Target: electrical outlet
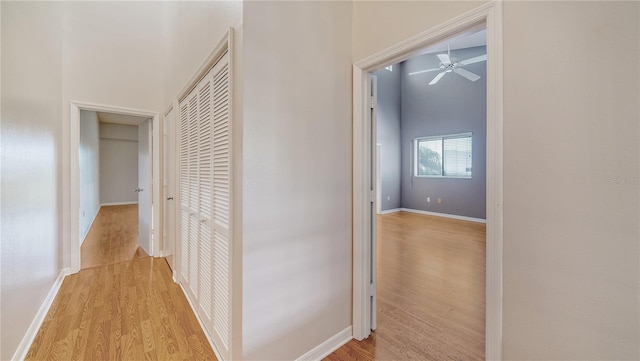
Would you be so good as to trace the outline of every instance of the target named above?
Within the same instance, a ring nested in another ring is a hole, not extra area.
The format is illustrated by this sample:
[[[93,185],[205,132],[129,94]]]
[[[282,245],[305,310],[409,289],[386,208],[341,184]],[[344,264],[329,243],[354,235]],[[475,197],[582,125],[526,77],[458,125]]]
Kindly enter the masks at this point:
[[[438,198],[437,203],[440,204],[442,203],[442,199],[440,198]]]
[[[431,202],[430,197],[427,197],[427,203],[430,203]]]
[[[390,196],[388,196],[387,199],[387,201],[390,201]]]

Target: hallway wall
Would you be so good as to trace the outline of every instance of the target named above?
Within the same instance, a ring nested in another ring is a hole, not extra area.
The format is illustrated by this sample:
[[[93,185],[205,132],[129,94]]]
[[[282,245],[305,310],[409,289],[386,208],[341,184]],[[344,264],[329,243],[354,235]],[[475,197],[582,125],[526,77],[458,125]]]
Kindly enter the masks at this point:
[[[351,4],[347,2],[244,2],[244,78],[243,233],[243,360],[291,360],[296,359],[351,325],[351,168]]]
[[[1,169],[1,179],[0,288],[0,360],[10,360],[61,271],[61,215],[62,210],[60,165],[62,109],[62,30],[61,26],[62,4],[57,2],[11,2],[1,1],[0,5],[1,57]]]
[[[100,208],[100,149],[99,120],[96,112],[80,110],[79,166],[79,173],[80,223],[80,242],[82,244]]]

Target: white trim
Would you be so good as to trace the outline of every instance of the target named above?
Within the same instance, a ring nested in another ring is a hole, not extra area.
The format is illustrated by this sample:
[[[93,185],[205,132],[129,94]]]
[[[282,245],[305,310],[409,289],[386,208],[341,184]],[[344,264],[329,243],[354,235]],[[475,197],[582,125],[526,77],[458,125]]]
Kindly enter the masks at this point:
[[[113,202],[101,203],[100,207],[105,206],[110,206],[125,205],[129,205],[138,204],[138,202],[137,201],[133,201],[131,202]]]
[[[69,273],[69,268],[63,268],[56,279],[42,304],[31,323],[17,349],[12,358],[12,360],[24,360],[47,314],[65,278]]]
[[[369,74],[379,68],[402,61],[418,53],[422,49],[446,39],[485,24],[487,31],[487,186],[486,200],[487,230],[486,315],[486,340],[485,355],[487,360],[500,360],[502,356],[502,294],[503,190],[503,81],[502,2],[494,0],[377,53],[355,63],[353,67],[353,298],[353,337],[358,340],[368,337],[371,331],[369,316],[371,307],[367,297],[367,287],[371,272],[371,250],[368,246],[371,235],[371,214],[369,200],[371,181],[371,146],[369,136],[372,130],[367,124],[367,91]]]
[[[161,258],[169,256],[173,254],[171,250],[163,250],[161,251],[154,255],[155,258]]]
[[[177,283],[180,287],[191,308],[192,313],[194,314],[200,326],[214,352],[215,355],[218,360],[224,361],[211,336],[204,325],[204,323],[200,317],[196,307],[194,307],[194,304],[189,296],[189,292],[184,288],[183,282]]]
[[[349,326],[306,353],[297,359],[296,361],[318,361],[323,359],[348,342],[353,338],[352,333],[352,328],[353,327]]]
[[[174,108],[173,100],[170,105],[167,108],[162,114],[163,114],[163,117],[166,117]]]
[[[174,188],[174,221],[174,240],[172,253],[173,255],[173,276],[174,282],[179,283],[182,277],[181,269],[180,236],[180,223],[179,219],[180,215],[180,206],[181,202],[179,189],[180,185],[179,181],[179,156],[178,152],[179,148],[179,128],[180,124],[179,103],[177,99],[173,99],[172,110],[175,110],[174,121],[174,158],[173,156],[174,164],[174,172],[173,176]]]
[[[229,28],[217,42],[215,47],[199,67],[186,84],[184,88],[179,92],[176,98],[180,103],[217,62],[217,61],[221,59],[225,52],[226,52],[230,49],[230,45],[233,41],[233,29]]]
[[[467,221],[479,223],[486,223],[486,219],[477,218],[457,215],[443,213],[433,212],[421,210],[406,208],[401,208],[400,211],[419,214],[448,218]]]
[[[152,146],[153,150],[152,159],[152,185],[152,203],[153,223],[150,230],[151,252],[157,251],[159,244],[154,240],[153,232],[158,233],[160,224],[159,214],[161,181],[159,177],[160,137],[159,138],[160,117],[157,112],[89,103],[70,101],[69,131],[69,147],[63,150],[63,158],[69,159],[69,172],[63,174],[63,204],[64,229],[63,249],[67,251],[68,258],[64,266],[69,268],[71,273],[79,272],[81,259],[80,254],[79,215],[79,143],[80,110],[84,110],[104,112],[143,117],[152,118],[153,139]]]
[[[94,215],[92,220],[85,234],[81,236],[83,237],[82,238],[80,246],[82,246],[94,223],[96,219],[102,205],[99,205],[98,209]]]
[[[396,208],[394,209],[384,210],[379,213],[382,215],[388,214],[395,213],[399,212],[403,210],[402,208]]]

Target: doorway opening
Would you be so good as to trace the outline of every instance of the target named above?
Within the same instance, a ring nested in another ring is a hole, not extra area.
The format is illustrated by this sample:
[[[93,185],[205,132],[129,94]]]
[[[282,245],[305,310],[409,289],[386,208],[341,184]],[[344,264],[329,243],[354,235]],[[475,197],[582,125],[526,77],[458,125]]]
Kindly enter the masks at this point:
[[[133,260],[131,259],[148,256],[151,252],[150,244],[152,211],[151,202],[152,185],[151,180],[151,118],[132,116],[103,112],[80,110],[80,147],[79,151],[80,201],[81,269]]]
[[[160,183],[159,162],[159,115],[153,112],[131,109],[72,102],[70,116],[70,135],[69,158],[70,162],[69,187],[66,191],[69,196],[69,207],[67,212],[70,272],[75,273],[81,269],[81,246],[102,202],[107,206],[125,206],[129,203],[137,203],[139,221],[137,238],[141,249],[150,256],[159,255],[160,243],[154,239],[159,229],[159,206],[160,190],[156,185]],[[131,158],[125,159],[124,152],[134,151],[131,144],[126,144],[121,142],[135,139],[136,166],[135,183],[130,169],[123,174],[117,173],[128,162],[132,162]],[[104,171],[103,189],[100,189],[99,169],[100,165],[99,151],[101,129],[103,134],[105,148],[109,154],[102,165],[110,169]],[[93,145],[88,145],[89,139],[93,139]],[[134,185],[135,189],[127,189]]]
[[[486,29],[478,28],[433,45],[406,60],[375,71],[371,74],[372,105],[371,110],[372,140],[376,145],[372,159],[375,181],[377,215],[372,223],[372,279],[375,289],[371,299],[371,327],[376,344],[393,344],[394,336],[403,340],[397,346],[403,353],[394,353],[391,347],[376,351],[390,358],[460,358],[468,360],[483,360],[485,348],[485,254],[486,166]]]
[[[354,207],[353,337],[357,340],[366,339],[376,327],[376,265],[377,261],[375,237],[377,216],[376,157],[377,143],[374,119],[375,106],[371,91],[372,82],[371,75],[376,71],[404,61],[437,44],[473,33],[482,28],[486,29],[486,200],[485,212],[486,218],[485,341],[484,358],[489,359],[501,359],[502,271],[502,67],[501,3],[491,2],[395,45],[388,49],[354,64],[354,197],[353,201]],[[452,169],[443,169],[446,165],[431,162],[427,154],[421,154],[418,150],[422,147],[444,156],[445,143],[462,145],[469,138],[473,145],[473,137],[468,131],[415,135],[401,146],[411,159],[402,168],[402,176],[409,182],[416,176],[432,176],[455,173],[462,179],[470,172],[473,179],[474,166],[461,165]],[[467,56],[457,59],[458,65],[439,56],[433,68],[417,69],[411,72],[430,73],[429,79],[422,79],[424,87],[453,78],[466,81],[478,80],[471,69],[464,69],[465,64],[458,64]],[[449,198],[423,194],[420,198],[420,203],[444,206]],[[426,342],[439,342],[436,335],[432,335]],[[383,204],[387,198],[382,188],[381,200]],[[451,57],[450,49],[439,53]],[[381,153],[386,145],[381,143]],[[482,55],[476,54],[468,59]],[[437,69],[427,72],[423,70]]]

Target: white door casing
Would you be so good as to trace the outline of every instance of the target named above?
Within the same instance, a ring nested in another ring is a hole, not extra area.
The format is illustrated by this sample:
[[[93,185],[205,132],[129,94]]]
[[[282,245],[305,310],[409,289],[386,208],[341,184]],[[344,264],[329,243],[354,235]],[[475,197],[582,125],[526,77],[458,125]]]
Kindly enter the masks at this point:
[[[369,117],[368,121],[370,125],[370,141],[369,143],[371,160],[370,189],[371,198],[368,212],[370,219],[370,247],[371,260],[368,262],[371,264],[369,286],[368,294],[370,299],[370,329],[374,331],[377,327],[377,298],[376,294],[377,280],[377,269],[376,265],[377,253],[377,215],[380,207],[377,195],[379,192],[379,156],[377,144],[377,77],[371,75],[370,84]]]
[[[369,288],[375,263],[372,233],[371,185],[375,182],[371,169],[375,163],[372,136],[376,132],[370,121],[370,74],[376,70],[405,60],[429,46],[483,25],[487,28],[487,203],[486,302],[486,344],[485,355],[487,360],[500,360],[502,356],[502,274],[503,210],[502,206],[503,146],[502,26],[502,2],[491,1],[440,25],[394,45],[389,48],[355,63],[353,67],[353,190],[353,337],[359,341],[368,337],[375,322],[371,317],[372,305],[370,301]]]
[[[151,243],[153,238],[152,231],[152,177],[151,173],[152,169],[152,161],[151,156],[153,153],[151,148],[152,144],[151,138],[152,132],[150,120],[147,120],[138,125],[138,187],[135,191],[138,193],[138,211],[139,221],[138,238],[140,247],[149,255],[153,255],[152,245]]]
[[[151,111],[81,102],[70,101],[70,116],[65,126],[68,131],[68,147],[63,147],[63,188],[62,192],[63,214],[63,265],[72,273],[78,272],[81,267],[79,220],[80,205],[79,200],[79,138],[80,110],[84,110],[127,115],[152,119],[153,126],[152,149],[152,183],[159,185],[161,181],[159,172],[160,152],[159,137],[157,133],[159,128],[160,118],[158,113]],[[153,187],[150,191],[152,199],[152,229],[160,229],[159,212],[160,187]],[[157,242],[152,242],[150,249],[158,248]]]
[[[164,254],[171,269],[175,271],[174,260],[175,231],[176,227],[175,194],[176,190],[175,186],[176,182],[174,175],[176,174],[176,143],[175,134],[176,112],[173,107],[167,112],[165,112],[164,120],[163,141],[163,178],[164,210],[163,215],[164,219],[163,244]]]

